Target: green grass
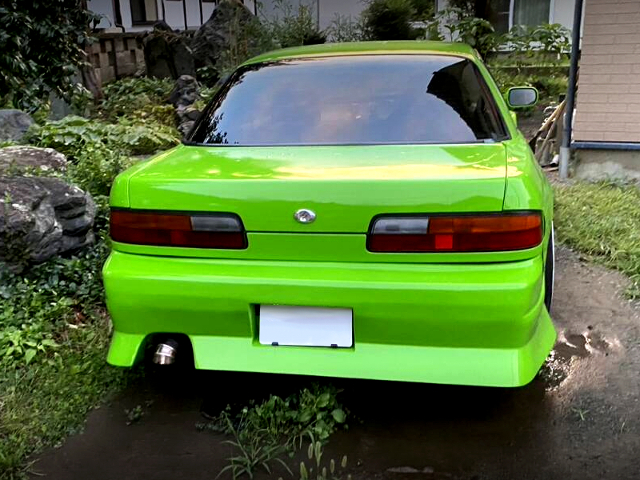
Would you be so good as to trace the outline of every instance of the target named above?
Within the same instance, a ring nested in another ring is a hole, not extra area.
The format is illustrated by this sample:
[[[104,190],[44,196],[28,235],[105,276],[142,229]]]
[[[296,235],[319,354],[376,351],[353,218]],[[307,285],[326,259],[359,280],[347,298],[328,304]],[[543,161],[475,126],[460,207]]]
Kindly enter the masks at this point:
[[[636,186],[627,185],[575,183],[570,185],[555,185],[556,202],[555,207],[555,223],[557,240],[582,254],[590,260],[624,272],[633,280],[628,292],[632,298],[640,298],[640,191]]]
[[[28,458],[46,447],[55,445],[81,428],[89,411],[121,388],[131,375],[128,371],[108,367],[105,360],[110,332],[110,324],[106,313],[100,270],[108,249],[101,234],[98,243],[75,257],[67,259],[55,258],[43,264],[31,268],[26,274],[16,275],[0,267],[0,480],[22,479],[30,469],[37,471],[37,465],[30,467]],[[103,213],[97,222],[102,225],[106,221]]]
[[[44,361],[16,369],[8,366],[0,369],[0,480],[23,479],[28,471],[37,472],[38,466],[27,461],[28,457],[46,447],[56,445],[66,437],[81,430],[88,412],[109,397],[112,393],[121,389],[127,378],[128,372],[105,366],[105,361],[108,327],[106,320],[102,319],[99,323],[71,332],[67,341],[60,346],[58,355],[49,362]]]

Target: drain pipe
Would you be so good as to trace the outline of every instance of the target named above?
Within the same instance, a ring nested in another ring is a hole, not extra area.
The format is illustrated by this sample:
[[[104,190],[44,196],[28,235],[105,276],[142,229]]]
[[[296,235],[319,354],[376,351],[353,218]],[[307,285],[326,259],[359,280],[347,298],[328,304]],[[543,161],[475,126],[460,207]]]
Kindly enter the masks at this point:
[[[568,178],[568,172],[573,126],[573,117],[575,105],[578,65],[580,50],[581,29],[584,0],[576,0],[574,14],[574,20],[573,24],[571,53],[570,70],[568,85],[567,97],[562,144],[560,149],[559,162],[559,170],[560,178],[564,180]]]

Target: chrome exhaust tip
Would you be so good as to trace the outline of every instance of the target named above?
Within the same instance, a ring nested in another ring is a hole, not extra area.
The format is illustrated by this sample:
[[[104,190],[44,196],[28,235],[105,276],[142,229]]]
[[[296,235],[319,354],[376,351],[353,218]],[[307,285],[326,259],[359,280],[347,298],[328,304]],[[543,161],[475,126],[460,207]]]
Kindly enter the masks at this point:
[[[177,351],[177,342],[170,340],[165,341],[167,342],[159,343],[154,354],[153,359],[153,363],[159,365],[170,365],[174,363]]]

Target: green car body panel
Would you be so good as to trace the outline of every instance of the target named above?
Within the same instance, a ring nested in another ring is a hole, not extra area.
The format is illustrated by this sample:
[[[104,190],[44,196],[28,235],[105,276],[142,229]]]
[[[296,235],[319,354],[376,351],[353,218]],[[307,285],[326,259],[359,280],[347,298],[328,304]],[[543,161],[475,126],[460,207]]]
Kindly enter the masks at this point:
[[[247,249],[230,250],[139,245],[113,242],[113,252],[104,267],[104,281],[115,332],[107,360],[113,365],[130,366],[142,358],[145,343],[155,334],[184,334],[190,339],[197,369],[284,373],[453,384],[513,387],[530,383],[553,346],[556,335],[545,303],[545,260],[552,229],[552,191],[490,75],[473,50],[466,45],[425,42],[372,42],[301,47],[266,54],[248,61],[247,65],[292,58],[339,55],[420,54],[459,56],[473,61],[490,89],[510,138],[499,142],[449,145],[205,146],[182,145],[130,168],[116,179],[111,194],[112,208],[150,211],[229,212],[239,215],[247,233]],[[511,211],[533,211],[542,213],[544,237],[540,245],[525,250],[469,253],[377,253],[367,250],[367,237],[373,217],[383,214],[501,213]],[[264,346],[258,340],[257,305],[280,305],[347,308],[353,311],[353,347],[347,348]],[[292,214],[300,207],[316,211],[318,220],[307,225],[296,222]]]

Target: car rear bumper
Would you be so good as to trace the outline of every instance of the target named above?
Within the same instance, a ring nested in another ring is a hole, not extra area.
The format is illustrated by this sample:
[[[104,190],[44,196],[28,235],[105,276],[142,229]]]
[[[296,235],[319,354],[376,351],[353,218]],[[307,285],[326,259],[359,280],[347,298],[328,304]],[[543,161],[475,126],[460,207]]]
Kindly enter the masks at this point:
[[[108,359],[112,365],[131,366],[138,360],[147,336],[157,333],[185,333],[192,343],[196,367],[203,369],[283,373],[438,383],[511,387],[531,382],[553,345],[556,335],[544,304],[543,265],[541,257],[514,262],[485,264],[402,264],[252,261],[159,257],[113,252],[103,270],[108,305],[115,329]],[[354,347],[347,349],[261,346],[257,341],[259,321],[255,306],[272,304],[348,308],[353,309]]]

